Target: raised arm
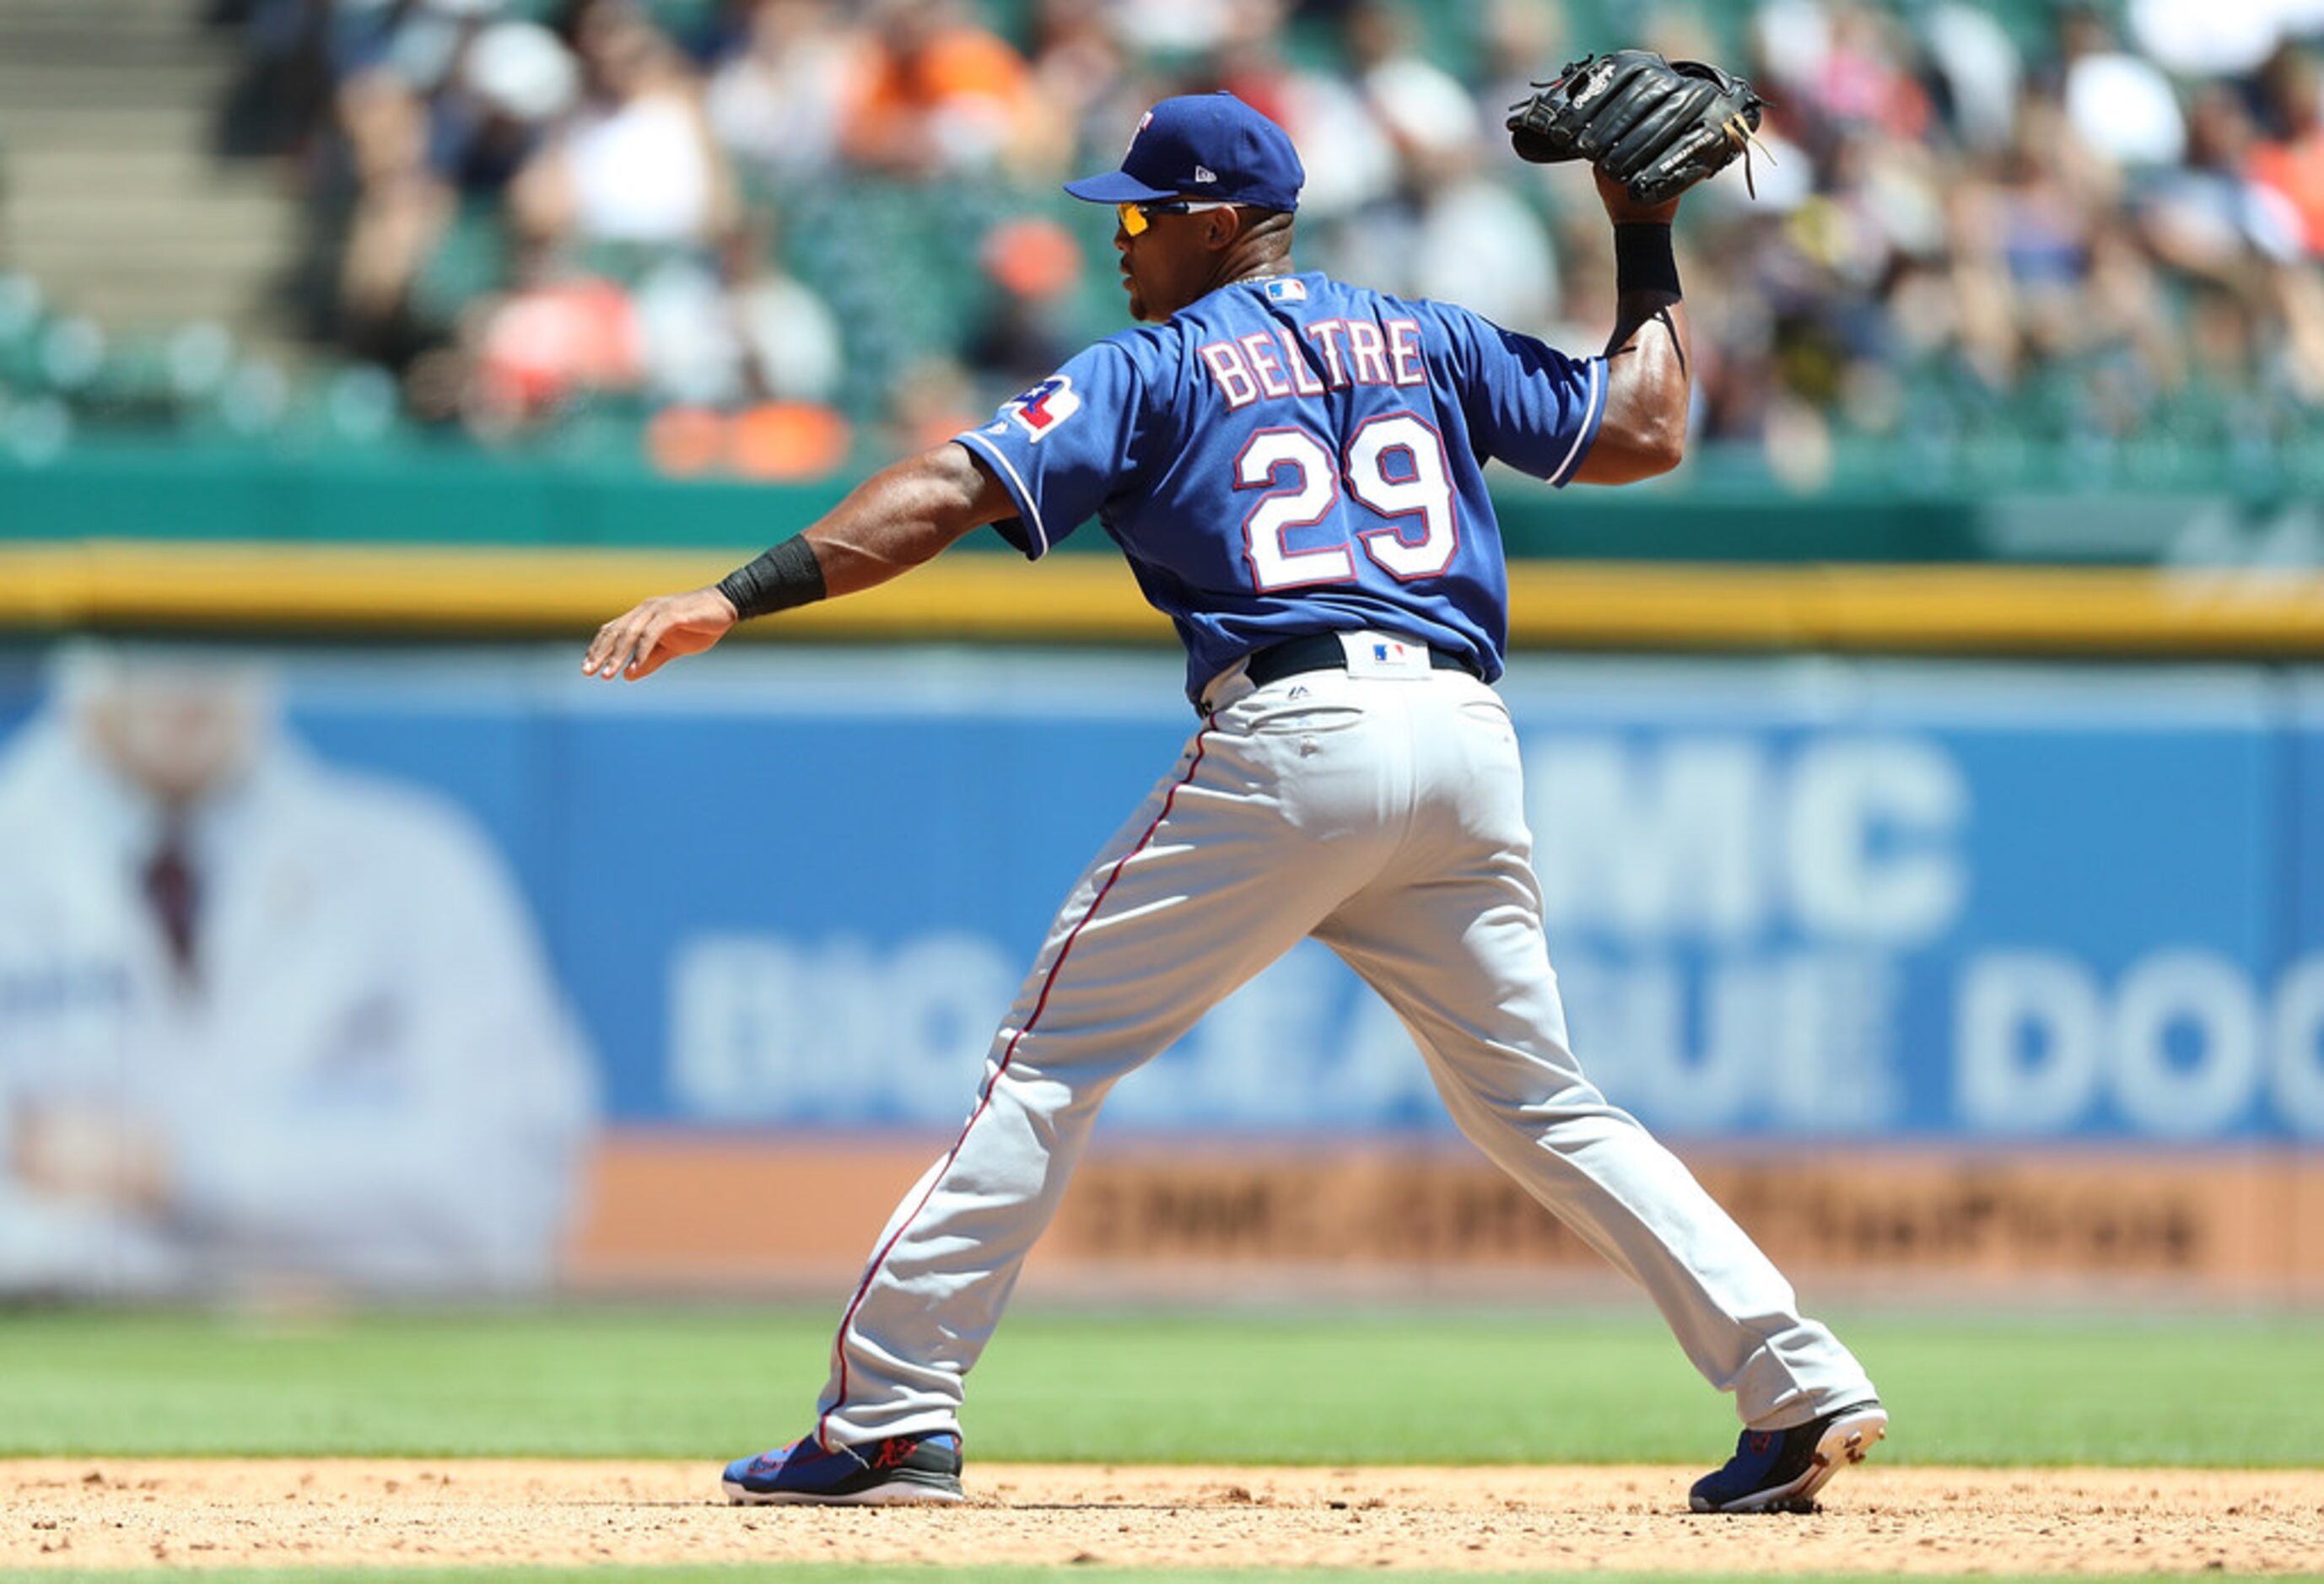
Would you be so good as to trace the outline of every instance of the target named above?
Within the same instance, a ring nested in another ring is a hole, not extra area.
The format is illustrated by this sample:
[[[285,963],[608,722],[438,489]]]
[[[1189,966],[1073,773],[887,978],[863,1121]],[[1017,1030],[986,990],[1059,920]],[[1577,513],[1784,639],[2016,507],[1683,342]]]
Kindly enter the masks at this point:
[[[1575,478],[1582,483],[1618,484],[1669,472],[1683,459],[1688,415],[1691,367],[1687,318],[1671,253],[1670,228],[1679,200],[1649,207],[1630,198],[1620,184],[1598,171],[1597,187],[1615,228],[1618,293],[1616,325],[1607,347],[1608,380],[1605,411],[1597,437]]]
[[[931,559],[976,527],[1011,516],[1017,508],[1003,486],[957,442],[947,442],[875,473],[809,528],[711,586],[647,599],[600,629],[584,658],[585,674],[636,680],[650,674],[672,658],[709,649],[740,620],[872,587]]]

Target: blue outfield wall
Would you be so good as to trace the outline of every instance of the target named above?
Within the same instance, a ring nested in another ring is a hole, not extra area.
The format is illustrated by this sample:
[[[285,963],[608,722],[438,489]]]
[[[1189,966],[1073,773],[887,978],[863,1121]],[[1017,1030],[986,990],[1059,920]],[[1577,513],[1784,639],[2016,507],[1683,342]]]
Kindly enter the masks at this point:
[[[1610,1095],[1676,1138],[2261,1142],[2324,1138],[2324,671],[1832,661],[1585,660],[1521,655],[1504,686],[1525,741],[1544,894],[1578,1051]],[[586,683],[566,648],[275,653],[292,730],[330,762],[433,787],[480,821],[513,866],[603,1069],[608,1120],[662,1127],[948,1130],[966,1111],[991,1028],[1081,865],[1172,762],[1193,726],[1170,657],[950,650],[770,650],[708,656],[637,686]],[[1108,1131],[1397,1136],[1451,1131],[1396,1019],[1312,944],[1264,973],[1109,1102]],[[40,707],[42,656],[0,658],[0,732]]]

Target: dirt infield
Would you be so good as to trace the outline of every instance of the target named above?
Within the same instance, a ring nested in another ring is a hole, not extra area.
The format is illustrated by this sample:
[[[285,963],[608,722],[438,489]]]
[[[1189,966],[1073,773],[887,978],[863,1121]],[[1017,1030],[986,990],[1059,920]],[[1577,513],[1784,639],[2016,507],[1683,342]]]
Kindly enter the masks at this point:
[[[965,1506],[904,1509],[730,1508],[717,1495],[714,1471],[696,1464],[315,1460],[211,1461],[73,1460],[0,1463],[0,1566],[878,1562],[1262,1566],[1317,1565],[1480,1570],[2124,1573],[2324,1571],[2324,1471],[1852,1469],[1832,1485],[1825,1512],[1807,1516],[1703,1518],[1683,1513],[1687,1472],[1666,1468],[1242,1469],[972,1464]]]

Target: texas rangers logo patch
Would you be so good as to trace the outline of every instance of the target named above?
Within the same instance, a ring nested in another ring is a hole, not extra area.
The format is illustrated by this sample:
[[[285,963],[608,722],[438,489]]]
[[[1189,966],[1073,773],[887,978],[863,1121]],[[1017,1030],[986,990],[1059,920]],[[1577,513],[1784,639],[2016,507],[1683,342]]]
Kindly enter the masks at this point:
[[[1061,374],[1050,377],[1002,405],[1001,414],[1023,428],[1034,442],[1038,442],[1083,409],[1083,404],[1068,376]]]

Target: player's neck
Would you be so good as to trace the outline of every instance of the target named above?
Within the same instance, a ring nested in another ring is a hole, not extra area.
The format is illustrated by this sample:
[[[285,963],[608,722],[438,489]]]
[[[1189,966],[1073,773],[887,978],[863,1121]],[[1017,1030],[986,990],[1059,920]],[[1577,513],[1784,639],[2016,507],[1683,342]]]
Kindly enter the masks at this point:
[[[1293,272],[1293,262],[1288,250],[1277,244],[1248,249],[1236,248],[1225,256],[1213,281],[1212,290],[1244,281],[1284,276]]]

